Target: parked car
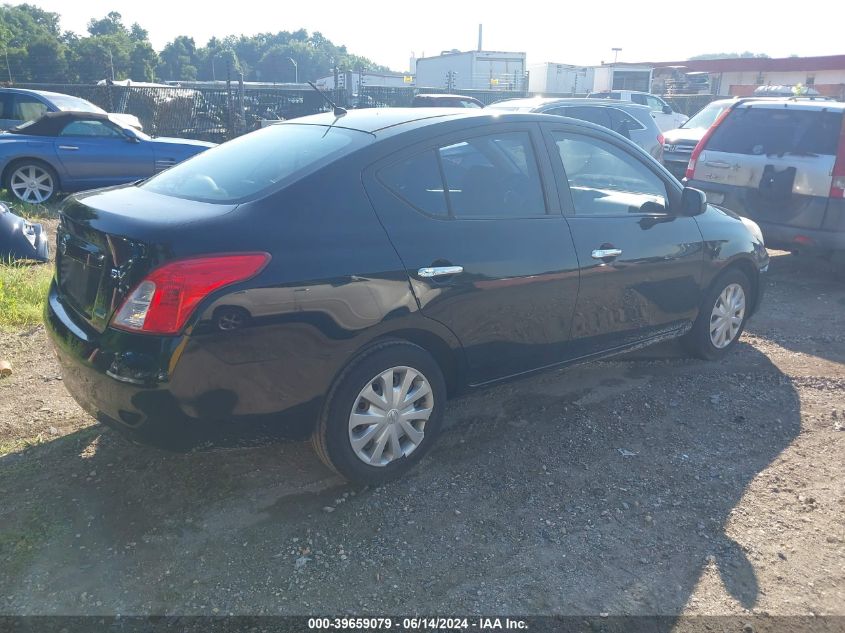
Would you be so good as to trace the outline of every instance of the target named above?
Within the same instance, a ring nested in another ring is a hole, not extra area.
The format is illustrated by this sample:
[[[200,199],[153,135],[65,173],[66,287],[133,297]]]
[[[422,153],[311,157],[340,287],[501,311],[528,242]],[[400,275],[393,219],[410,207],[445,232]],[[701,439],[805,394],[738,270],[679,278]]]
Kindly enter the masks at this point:
[[[662,157],[664,164],[673,175],[679,179],[684,178],[690,157],[695,147],[707,130],[726,109],[738,103],[738,99],[722,99],[710,103],[696,113],[679,128],[665,132]]]
[[[616,132],[630,139],[659,161],[662,157],[663,145],[663,137],[648,107],[626,102],[611,102],[607,100],[576,98],[539,98],[503,100],[487,106],[492,109],[514,112],[532,112],[570,117],[591,122]]]
[[[674,111],[671,106],[658,96],[644,92],[625,90],[614,90],[612,91],[593,93],[588,96],[592,98],[612,99],[630,102],[646,106],[650,109],[659,129],[663,132],[680,127],[688,118],[685,114]]]
[[[611,355],[678,336],[701,358],[721,358],[737,343],[747,319],[758,309],[768,257],[755,223],[706,204],[703,193],[680,185],[657,161],[627,139],[590,123],[555,116],[487,111],[389,108],[351,111],[339,118],[329,113],[288,121],[239,137],[139,184],[72,195],[62,204],[55,274],[44,315],[70,393],[91,415],[142,441],[190,446],[217,421],[230,426],[256,420],[313,422],[313,446],[326,463],[351,480],[373,483],[397,476],[419,460],[439,434],[446,396],[543,369]]]
[[[47,262],[49,258],[48,236],[42,225],[38,223],[33,223],[13,213],[6,203],[0,202],[0,264],[16,260],[27,260],[41,262]]]
[[[59,191],[68,192],[126,183],[149,177],[215,145],[207,142],[172,138],[153,138],[133,128],[114,120],[112,115],[78,112],[45,113],[39,120],[29,122],[0,135],[0,183],[18,199],[27,203],[45,203]]]
[[[476,98],[455,94],[417,94],[412,101],[412,107],[452,107],[478,109],[484,108],[484,104]]]
[[[84,99],[66,94],[36,90],[9,88],[0,88],[0,130],[6,130],[39,118],[47,112],[73,111],[102,114],[106,114],[105,110]],[[123,113],[112,113],[113,119],[139,130],[143,130],[142,124],[135,115]]]
[[[845,103],[839,102],[792,99],[744,99],[722,113],[705,134],[692,153],[686,173],[690,185],[704,190],[711,201],[725,206],[759,224],[769,245],[786,249],[810,251],[839,258],[845,256],[845,114]]]

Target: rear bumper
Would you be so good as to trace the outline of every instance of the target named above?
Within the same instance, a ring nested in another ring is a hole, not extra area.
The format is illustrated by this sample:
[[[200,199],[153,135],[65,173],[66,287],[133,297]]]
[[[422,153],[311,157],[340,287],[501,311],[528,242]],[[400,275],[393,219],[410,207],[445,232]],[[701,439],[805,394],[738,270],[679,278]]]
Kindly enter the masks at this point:
[[[845,252],[845,231],[831,231],[804,229],[777,224],[757,221],[764,235],[767,246],[771,248],[789,250],[795,249],[822,253]]]
[[[220,371],[205,349],[189,336],[161,337],[133,334],[111,329],[98,333],[76,319],[52,286],[45,307],[44,322],[60,363],[65,387],[82,408],[100,422],[110,426],[136,441],[172,450],[185,450],[220,437],[236,435],[243,431],[244,423],[269,423],[273,429],[281,422],[300,422],[306,427],[315,419],[321,402],[314,398],[309,401],[287,400],[277,388],[275,392],[262,389],[262,377],[268,367],[258,362]]]
[[[761,227],[767,247],[778,249],[798,249],[826,253],[845,250],[845,200],[814,196],[793,194],[788,205],[771,204],[768,208],[752,188],[725,185],[692,179],[685,184],[706,192],[709,201],[755,221]]]

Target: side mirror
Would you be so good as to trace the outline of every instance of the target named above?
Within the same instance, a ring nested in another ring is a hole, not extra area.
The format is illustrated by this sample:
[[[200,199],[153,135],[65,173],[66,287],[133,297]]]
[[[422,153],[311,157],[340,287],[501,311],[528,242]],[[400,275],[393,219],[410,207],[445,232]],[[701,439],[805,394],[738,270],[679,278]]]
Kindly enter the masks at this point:
[[[673,112],[672,108],[668,105],[664,105],[662,108],[662,112],[665,114],[672,114]]]
[[[136,143],[140,142],[140,139],[136,132],[133,128],[125,128],[122,130],[125,138],[128,142]]]
[[[703,191],[690,187],[684,187],[681,198],[681,215],[688,217],[699,215],[705,212],[707,207],[706,195]]]

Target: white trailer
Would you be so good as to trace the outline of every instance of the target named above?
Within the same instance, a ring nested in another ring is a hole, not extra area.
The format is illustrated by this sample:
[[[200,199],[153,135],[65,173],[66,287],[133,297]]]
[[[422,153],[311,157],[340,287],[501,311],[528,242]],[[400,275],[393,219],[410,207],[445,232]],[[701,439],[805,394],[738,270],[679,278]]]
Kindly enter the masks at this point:
[[[445,90],[452,89],[477,89],[524,90],[526,86],[526,54],[520,52],[474,51],[462,52],[453,50],[434,57],[420,58],[416,60],[416,85],[420,87],[440,88]]]
[[[613,90],[630,90],[644,92],[651,92],[653,67],[649,66],[623,65],[602,65],[594,68],[594,75],[592,92],[603,92]]]
[[[528,66],[529,82],[529,91],[538,94],[584,94],[592,90],[594,69],[590,67],[576,66],[567,64],[551,63],[545,63]]]

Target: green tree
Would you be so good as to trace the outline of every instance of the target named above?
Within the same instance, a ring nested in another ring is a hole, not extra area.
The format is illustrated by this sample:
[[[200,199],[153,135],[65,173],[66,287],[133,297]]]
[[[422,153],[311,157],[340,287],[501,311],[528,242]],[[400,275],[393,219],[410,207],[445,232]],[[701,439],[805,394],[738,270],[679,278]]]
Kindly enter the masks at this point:
[[[49,37],[40,37],[28,44],[27,51],[28,81],[47,83],[64,83],[68,81],[68,65],[65,48],[58,39]]]
[[[97,20],[92,18],[89,22],[87,27],[88,31],[91,36],[110,36],[122,34],[128,35],[128,31],[122,22],[122,17],[120,13],[112,11],[105,18]]]
[[[186,36],[179,36],[164,47],[160,54],[161,63],[158,68],[158,75],[165,80],[192,80],[197,78],[197,65],[198,59],[196,46],[193,38]]]
[[[132,40],[136,42],[148,42],[148,37],[149,35],[147,30],[143,28],[136,22],[131,25],[130,31],[129,35]]]
[[[129,78],[136,81],[144,81],[151,82],[155,80],[156,74],[156,69],[159,63],[159,56],[148,41],[140,41],[135,44],[130,55],[130,61]]]

